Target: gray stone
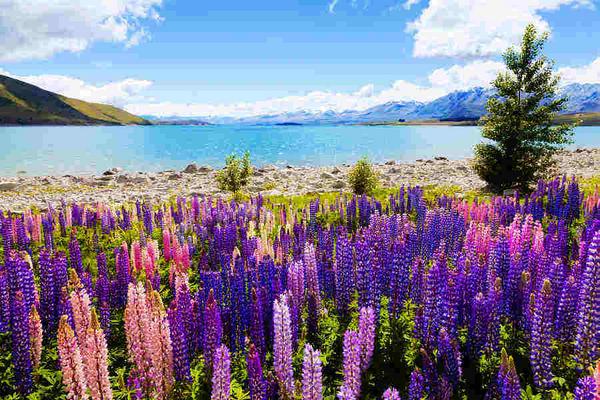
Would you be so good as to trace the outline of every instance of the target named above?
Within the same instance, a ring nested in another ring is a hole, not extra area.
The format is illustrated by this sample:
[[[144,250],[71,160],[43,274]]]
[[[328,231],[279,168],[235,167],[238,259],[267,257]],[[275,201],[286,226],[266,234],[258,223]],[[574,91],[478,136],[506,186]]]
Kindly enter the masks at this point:
[[[182,176],[181,174],[177,173],[173,173],[169,175],[167,179],[171,181],[172,180],[177,180],[181,178]]]
[[[341,173],[341,171],[338,167],[334,167],[331,172],[333,174],[337,174]]]
[[[325,172],[324,172],[320,174],[320,178],[323,179],[333,179],[333,176]]]
[[[0,191],[12,191],[17,189],[19,185],[16,183],[8,182],[4,182],[6,183],[0,183]]]
[[[190,164],[189,164],[184,168],[182,172],[184,173],[188,173],[192,174],[193,173],[197,173],[199,170],[199,168],[197,164],[196,163],[192,163]]]
[[[346,183],[340,180],[333,182],[332,187],[335,189],[341,189],[345,188],[346,184]]]
[[[397,163],[393,160],[388,160],[390,161],[386,161],[385,164],[386,165],[391,166],[389,165],[394,165]]]

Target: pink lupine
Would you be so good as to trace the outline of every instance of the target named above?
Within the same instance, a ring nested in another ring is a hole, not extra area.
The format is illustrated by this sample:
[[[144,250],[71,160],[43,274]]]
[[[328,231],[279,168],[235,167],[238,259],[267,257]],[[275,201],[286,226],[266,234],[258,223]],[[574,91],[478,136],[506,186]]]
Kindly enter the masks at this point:
[[[84,342],[90,322],[91,315],[90,298],[80,281],[76,271],[72,269],[70,272],[70,281],[69,283],[73,290],[70,294],[70,301],[73,314],[73,322],[77,339],[80,344]]]
[[[41,360],[42,350],[43,332],[42,323],[38,312],[35,306],[32,306],[29,317],[29,329],[31,348],[31,357],[33,368],[37,368],[39,365]]]
[[[92,400],[111,400],[113,396],[110,384],[108,370],[108,354],[105,336],[100,326],[96,312],[92,310],[90,323],[84,343],[80,347],[82,350],[82,354],[84,361],[84,369],[86,377],[86,381],[90,390]]]
[[[322,391],[322,363],[320,359],[320,351],[313,349],[311,345],[307,343],[304,350],[304,356],[302,374],[302,400],[320,400],[323,398]]]
[[[226,345],[222,344],[215,352],[213,366],[212,383],[211,400],[230,400],[231,384],[231,371],[230,364],[231,364],[229,351]]]
[[[69,325],[67,316],[65,314],[60,320],[57,337],[58,350],[63,382],[69,400],[81,400],[88,399],[87,387],[82,359],[79,347],[73,331]]]
[[[361,354],[360,353],[361,364],[361,371],[365,371],[371,362],[374,350],[376,328],[375,313],[372,307],[361,307],[358,324],[358,332],[360,340]]]
[[[174,383],[173,354],[171,339],[170,328],[166,312],[159,293],[153,290],[149,295],[149,300],[151,304],[153,333],[151,333],[155,342],[153,348],[155,352],[153,352],[155,369],[157,373],[157,389],[159,398],[167,398]]]
[[[401,399],[399,393],[397,389],[389,387],[383,394],[382,400],[399,400]]]
[[[274,343],[273,347],[275,375],[279,383],[281,397],[288,398],[293,397],[294,387],[292,363],[292,340],[290,311],[288,305],[287,294],[282,294],[274,303],[274,312],[273,316],[274,324]]]
[[[124,314],[124,320],[128,352],[130,360],[134,365],[142,386],[145,391],[150,391],[155,374],[152,355],[153,350],[150,346],[154,341],[147,336],[152,335],[152,322],[145,291],[142,284],[138,283],[137,285],[129,284],[128,295],[128,299]]]

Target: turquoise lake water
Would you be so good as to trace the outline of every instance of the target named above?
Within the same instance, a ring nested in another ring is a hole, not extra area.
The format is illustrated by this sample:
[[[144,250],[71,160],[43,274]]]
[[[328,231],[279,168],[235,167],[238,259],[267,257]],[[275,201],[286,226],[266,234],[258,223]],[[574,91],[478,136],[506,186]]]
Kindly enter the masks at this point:
[[[30,175],[84,174],[101,172],[116,165],[128,171],[156,171],[168,169],[180,169],[191,162],[220,167],[227,154],[249,150],[254,164],[299,165],[329,165],[353,162],[367,154],[372,161],[379,162],[392,159],[407,161],[438,156],[445,156],[452,159],[468,157],[472,154],[473,145],[481,140],[479,127],[419,126],[168,126],[129,126],[125,127],[0,127],[0,175],[6,176],[24,172]],[[573,147],[600,147],[600,127],[580,127],[575,130]]]

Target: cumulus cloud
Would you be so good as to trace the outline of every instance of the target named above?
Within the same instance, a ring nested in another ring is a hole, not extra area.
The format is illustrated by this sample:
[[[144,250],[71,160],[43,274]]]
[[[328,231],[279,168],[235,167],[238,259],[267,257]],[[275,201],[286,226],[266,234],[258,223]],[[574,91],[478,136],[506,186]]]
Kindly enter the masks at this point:
[[[0,70],[0,74],[6,75],[42,88],[65,96],[92,102],[105,103],[120,106],[133,102],[145,100],[140,94],[152,85],[152,81],[131,78],[99,85],[90,84],[80,79],[67,76],[47,74],[43,75],[21,76],[11,74],[5,71]]]
[[[435,0],[431,0],[417,19],[408,24],[407,31],[414,35],[414,46],[413,55],[417,57],[485,57],[500,54],[508,47],[518,42],[526,25],[532,22],[542,31],[551,31],[548,22],[541,17],[540,12],[556,10],[563,6],[584,7],[594,7],[593,0]],[[408,3],[415,3],[409,0]]]
[[[594,60],[594,61],[587,65],[580,67],[564,67],[559,69],[558,71],[561,76],[561,84],[580,83],[590,83],[595,84],[600,83],[600,56]]]
[[[463,65],[455,65],[448,68],[440,68],[433,71],[429,76],[429,81],[433,87],[439,87],[449,92],[473,87],[485,87],[490,85],[500,71],[505,69],[504,64],[494,61],[486,61],[479,60]]]
[[[45,59],[59,52],[79,52],[87,48],[94,42],[119,42],[129,46],[135,45],[150,36],[142,24],[148,21],[160,21],[158,10],[163,0],[87,0],[83,1],[65,0],[31,0],[27,1],[17,0],[1,0],[0,8],[0,62],[11,62],[34,59]]]

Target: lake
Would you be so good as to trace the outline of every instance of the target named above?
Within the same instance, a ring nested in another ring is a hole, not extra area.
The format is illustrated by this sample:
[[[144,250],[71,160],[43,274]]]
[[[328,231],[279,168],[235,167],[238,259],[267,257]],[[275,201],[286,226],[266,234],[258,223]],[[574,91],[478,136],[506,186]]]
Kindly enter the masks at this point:
[[[23,172],[30,175],[46,175],[98,173],[115,166],[131,171],[154,171],[183,168],[190,162],[222,167],[225,156],[234,152],[250,151],[254,165],[270,164],[283,165],[329,165],[353,162],[367,154],[372,161],[379,162],[392,159],[405,161],[442,156],[454,159],[472,156],[472,146],[481,140],[479,127],[433,126],[216,126],[133,126],[111,127],[104,126],[84,127],[0,127],[0,175],[11,176]],[[600,127],[580,127],[575,130],[574,143],[571,147],[600,147]]]

